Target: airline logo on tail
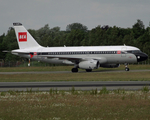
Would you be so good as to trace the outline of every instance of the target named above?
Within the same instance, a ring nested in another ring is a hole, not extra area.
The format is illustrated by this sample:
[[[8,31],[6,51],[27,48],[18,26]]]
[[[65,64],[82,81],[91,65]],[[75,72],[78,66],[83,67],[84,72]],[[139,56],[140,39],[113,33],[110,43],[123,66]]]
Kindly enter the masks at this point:
[[[19,42],[27,42],[27,32],[19,32],[18,35]]]

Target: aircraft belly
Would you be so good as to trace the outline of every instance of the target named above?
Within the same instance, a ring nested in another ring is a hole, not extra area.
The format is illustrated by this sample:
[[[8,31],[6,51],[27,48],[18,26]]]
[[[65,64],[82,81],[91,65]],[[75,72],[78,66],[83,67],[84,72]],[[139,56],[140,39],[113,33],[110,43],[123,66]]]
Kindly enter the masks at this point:
[[[43,57],[41,56],[34,56],[30,59],[35,60],[37,60],[38,61],[50,63],[55,64],[75,64],[73,63],[69,60],[69,62],[66,58],[65,60],[65,56],[67,58],[81,58],[82,60],[87,59],[91,58],[90,59],[100,58],[100,61],[98,62],[102,62],[104,58],[105,58],[104,62],[107,63],[118,63],[116,64],[123,63],[133,63],[137,62],[137,59],[135,55],[131,54],[125,54],[124,56],[120,54],[115,54],[117,55],[111,54],[102,54],[104,55],[100,54],[99,55],[97,54],[98,55],[94,54],[92,55],[90,54],[86,55],[62,55],[56,56],[58,55],[52,56]],[[19,54],[19,56],[24,57],[29,59],[30,57],[30,55],[24,54]],[[63,59],[59,59],[59,57],[61,58]],[[64,60],[63,58],[64,56]],[[56,58],[53,58],[54,57]]]
[[[55,64],[62,64],[64,62],[61,60],[49,59],[44,59],[46,60],[42,60],[40,61],[45,62]]]
[[[60,59],[56,58],[47,59],[47,57],[45,57],[33,56],[31,59],[30,55],[26,55],[20,54],[19,56],[30,59],[39,61],[44,62],[55,64],[62,64],[63,62],[63,60],[58,60]]]
[[[29,60],[30,56],[31,55],[25,54],[19,54],[17,55],[21,57],[28,58]]]
[[[137,61],[136,56],[132,54],[127,54],[124,56],[120,55],[122,54],[118,54],[116,55],[108,56],[106,57],[108,61],[108,63],[136,63]]]
[[[45,62],[55,64],[62,64],[63,60],[59,60],[59,58],[53,58],[41,57],[41,58],[37,60],[40,60],[41,62]]]

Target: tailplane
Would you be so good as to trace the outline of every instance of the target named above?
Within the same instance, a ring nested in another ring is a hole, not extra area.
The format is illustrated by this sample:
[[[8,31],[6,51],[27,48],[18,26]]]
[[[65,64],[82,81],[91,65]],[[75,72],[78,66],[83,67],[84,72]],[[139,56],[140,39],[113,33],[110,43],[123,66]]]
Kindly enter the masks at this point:
[[[22,49],[36,47],[40,46],[31,35],[25,28],[21,23],[13,23],[13,24],[15,31],[17,39],[18,44],[20,49]]]

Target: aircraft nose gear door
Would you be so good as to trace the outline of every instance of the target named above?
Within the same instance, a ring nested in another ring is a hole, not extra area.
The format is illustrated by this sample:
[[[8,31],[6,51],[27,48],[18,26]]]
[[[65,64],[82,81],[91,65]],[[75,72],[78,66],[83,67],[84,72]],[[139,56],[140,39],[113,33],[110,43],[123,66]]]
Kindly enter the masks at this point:
[[[121,55],[122,57],[126,57],[125,51],[128,49],[126,47],[122,47],[121,51]]]

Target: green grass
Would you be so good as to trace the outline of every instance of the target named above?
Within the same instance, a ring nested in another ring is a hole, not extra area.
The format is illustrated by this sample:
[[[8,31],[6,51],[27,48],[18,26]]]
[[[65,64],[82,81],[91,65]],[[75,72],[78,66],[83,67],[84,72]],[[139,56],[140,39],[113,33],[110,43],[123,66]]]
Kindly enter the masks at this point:
[[[1,74],[0,77],[0,82],[35,82],[52,81],[149,81],[150,79],[150,71],[140,72],[124,72],[126,71],[121,72],[100,72],[103,71],[109,71],[110,69],[105,69],[101,68],[97,71],[99,72],[87,72],[81,73],[83,72],[77,73],[59,73],[41,74]],[[1,71],[11,71],[15,72],[20,71],[48,71],[48,69],[55,70],[53,71],[67,70],[71,68],[70,66],[67,67],[61,66],[57,67],[36,67],[14,68],[2,68]],[[138,66],[133,65],[129,67],[131,68],[129,69],[149,69],[150,66],[136,65]],[[110,70],[112,71],[119,70],[117,69],[112,69]],[[121,65],[121,69],[123,69],[122,67]]]
[[[150,117],[150,96],[149,98],[150,94],[149,92],[135,91],[131,91],[117,90],[120,92],[113,91],[105,92],[108,90],[104,88],[100,91],[95,90],[91,91],[77,91],[73,89],[70,91],[65,92],[65,91],[50,90],[50,92],[31,92],[33,91],[25,92],[17,92],[13,91],[5,92],[1,92],[0,97],[0,119],[4,120],[8,120],[12,119],[17,120],[26,120],[24,119],[31,120],[58,120],[65,119],[69,120],[86,119],[84,120],[91,119],[89,120],[105,119],[109,120],[116,119],[121,119],[119,120],[127,119],[138,120],[136,119],[142,120],[149,119]],[[94,92],[94,94],[90,94]]]
[[[119,72],[109,73],[101,72],[103,73],[97,72],[94,72],[90,73],[62,73],[42,74],[19,74],[7,75],[1,74],[0,77],[0,82],[36,82],[53,81],[149,81],[150,79],[150,72]]]

